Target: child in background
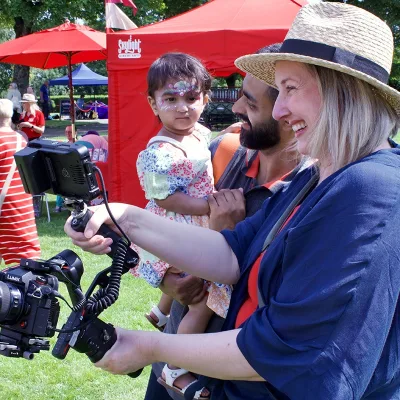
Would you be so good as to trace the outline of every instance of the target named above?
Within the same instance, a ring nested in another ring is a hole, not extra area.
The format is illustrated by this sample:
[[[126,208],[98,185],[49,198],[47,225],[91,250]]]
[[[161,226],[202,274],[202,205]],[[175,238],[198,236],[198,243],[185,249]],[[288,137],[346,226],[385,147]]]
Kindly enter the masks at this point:
[[[210,153],[208,149],[211,132],[197,122],[207,102],[211,84],[211,77],[200,61],[189,55],[181,53],[167,53],[155,61],[151,66],[147,77],[148,87],[148,101],[154,113],[163,125],[159,133],[149,141],[146,149],[139,154],[137,164],[139,180],[149,202],[145,208],[156,214],[175,221],[208,228],[209,212],[207,196],[213,192],[213,177]],[[211,283],[208,295],[202,302],[189,306],[189,310],[179,326],[178,333],[203,333],[214,311],[225,318],[229,303],[231,287]],[[141,277],[154,287],[158,287],[162,280],[167,269],[173,267],[142,249],[138,249],[140,260],[139,265],[132,271],[135,276]],[[158,382],[182,394],[187,387],[195,381],[194,376],[187,371],[167,364]],[[173,299],[163,293],[159,304],[146,316],[153,325],[162,329],[166,322]],[[209,394],[207,389],[199,390],[196,398],[207,399]]]

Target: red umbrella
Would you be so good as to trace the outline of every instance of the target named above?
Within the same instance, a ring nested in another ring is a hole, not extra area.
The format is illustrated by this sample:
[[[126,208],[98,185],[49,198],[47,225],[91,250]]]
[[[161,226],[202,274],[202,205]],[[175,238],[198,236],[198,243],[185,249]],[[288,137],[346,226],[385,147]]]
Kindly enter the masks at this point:
[[[65,23],[59,26],[41,31],[22,37],[0,44],[0,62],[5,63],[24,65],[44,69],[54,68],[67,65],[68,69],[71,110],[71,121],[74,133],[75,135],[75,115],[73,95],[72,76],[72,64],[107,59],[106,46],[106,34],[95,30],[89,27],[71,23],[67,20]]]

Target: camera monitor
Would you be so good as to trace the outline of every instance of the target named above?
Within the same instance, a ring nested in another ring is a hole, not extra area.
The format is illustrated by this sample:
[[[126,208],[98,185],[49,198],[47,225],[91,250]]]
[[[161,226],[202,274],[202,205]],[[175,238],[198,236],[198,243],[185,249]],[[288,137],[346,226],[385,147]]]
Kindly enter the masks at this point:
[[[99,196],[100,192],[95,175],[94,168],[94,164],[91,162],[88,150],[84,145],[73,144],[41,139],[37,139],[28,143],[26,147],[18,152],[14,155],[17,167],[20,173],[24,188],[26,192],[35,195],[45,192],[59,195],[67,198],[78,199],[88,202]]]

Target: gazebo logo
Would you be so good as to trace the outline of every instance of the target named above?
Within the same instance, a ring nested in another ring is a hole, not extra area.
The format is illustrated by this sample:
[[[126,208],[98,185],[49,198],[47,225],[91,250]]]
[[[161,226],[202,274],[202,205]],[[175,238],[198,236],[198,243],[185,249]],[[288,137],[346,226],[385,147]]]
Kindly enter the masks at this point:
[[[130,34],[129,40],[125,41],[121,39],[118,42],[118,58],[122,59],[127,58],[141,58],[141,41],[140,39],[136,39],[132,40],[132,36]]]

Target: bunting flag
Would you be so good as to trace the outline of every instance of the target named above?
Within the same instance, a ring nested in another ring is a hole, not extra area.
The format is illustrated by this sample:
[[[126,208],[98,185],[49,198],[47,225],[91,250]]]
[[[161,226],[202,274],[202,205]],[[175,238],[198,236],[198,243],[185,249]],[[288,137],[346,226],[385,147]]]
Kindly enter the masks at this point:
[[[119,3],[124,5],[124,6],[132,8],[133,13],[135,16],[137,12],[137,8],[135,4],[134,4],[132,0],[105,0],[106,4],[109,3],[117,4]]]
[[[116,0],[113,2],[106,2],[105,6],[106,16],[106,28],[116,28],[126,30],[137,28],[137,25],[133,23],[125,13],[115,4]]]

